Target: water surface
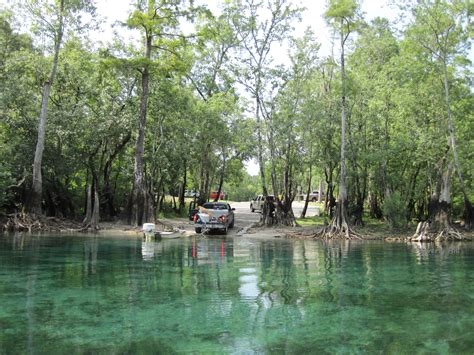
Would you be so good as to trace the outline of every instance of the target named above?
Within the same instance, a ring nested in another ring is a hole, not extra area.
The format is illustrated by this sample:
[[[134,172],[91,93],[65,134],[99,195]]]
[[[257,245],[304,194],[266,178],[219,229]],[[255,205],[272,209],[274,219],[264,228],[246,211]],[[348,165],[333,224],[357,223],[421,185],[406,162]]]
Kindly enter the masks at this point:
[[[278,239],[267,241],[239,238],[189,238],[148,242],[136,238],[79,236],[24,236],[0,236],[0,353],[53,353],[73,351],[77,353],[264,353],[354,353],[371,352],[394,353],[472,353],[474,349],[474,247],[470,244],[455,244],[446,246],[391,244],[379,242],[337,243]]]

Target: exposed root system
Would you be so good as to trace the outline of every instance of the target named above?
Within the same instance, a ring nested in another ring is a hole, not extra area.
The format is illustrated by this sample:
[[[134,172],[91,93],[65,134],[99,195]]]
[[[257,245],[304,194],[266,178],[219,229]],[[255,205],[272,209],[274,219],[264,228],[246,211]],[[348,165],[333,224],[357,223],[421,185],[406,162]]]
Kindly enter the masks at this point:
[[[94,226],[90,223],[88,223],[78,230],[78,232],[95,232],[100,230],[100,226],[98,225]]]
[[[338,239],[351,240],[361,240],[364,238],[355,232],[350,226],[348,222],[346,207],[344,203],[338,202],[336,209],[335,217],[331,223],[327,226],[317,235],[314,237],[326,240],[334,240]]]
[[[456,241],[460,241],[465,240],[464,236],[452,226],[448,224],[444,224],[442,228],[439,228],[439,223],[432,223],[428,221],[424,222],[420,222],[418,225],[415,233],[409,240],[413,242],[429,242]]]
[[[8,214],[0,218],[0,232],[4,231],[7,232],[27,232],[50,231],[80,230],[81,228],[79,224],[66,220],[54,217],[49,217],[41,216],[20,212],[21,213]]]
[[[315,237],[316,238],[327,240],[345,239],[346,240],[362,240],[363,237],[350,228],[347,223],[346,223],[339,227],[333,223],[331,225],[327,226],[320,231]]]

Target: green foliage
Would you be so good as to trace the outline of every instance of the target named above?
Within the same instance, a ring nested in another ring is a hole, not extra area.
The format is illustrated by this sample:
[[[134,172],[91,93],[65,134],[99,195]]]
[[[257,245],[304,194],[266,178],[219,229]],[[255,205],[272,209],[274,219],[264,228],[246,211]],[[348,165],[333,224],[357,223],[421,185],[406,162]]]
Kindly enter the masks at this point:
[[[406,213],[406,205],[399,192],[394,192],[389,196],[385,198],[382,208],[384,216],[390,224],[392,228],[405,228],[407,224]]]
[[[3,163],[0,163],[0,212],[4,211],[4,205],[11,201],[12,196],[12,192],[11,187],[13,185],[14,181],[11,175],[11,168]]]
[[[358,7],[357,1],[353,0],[330,0],[328,9],[324,15],[328,18],[348,18],[354,15]]]
[[[25,1],[19,1],[13,8],[23,16],[28,16],[31,31],[38,40],[44,43],[45,39],[47,45],[53,47],[58,36],[59,23],[62,21],[64,34],[68,37],[79,37],[83,34],[87,33],[89,29],[97,28],[97,22],[99,19],[96,13],[95,2],[90,0],[64,0],[64,10],[61,13],[61,1],[39,0],[27,0]],[[90,16],[84,16],[87,12]],[[83,21],[86,17],[87,21]]]
[[[231,183],[226,183],[224,186],[224,191],[227,199],[231,201],[241,202],[242,201],[249,201],[259,194],[261,189],[259,181],[259,177],[255,176],[251,176],[244,172],[244,173],[234,176]]]
[[[133,182],[142,73],[146,67],[150,74],[147,122],[143,155],[145,184],[158,210],[162,195],[178,194],[179,188],[215,191],[223,178],[223,190],[231,201],[247,201],[263,191],[260,178],[246,175],[243,162],[258,156],[257,131],[261,134],[263,163],[270,194],[299,193],[307,188],[310,171],[314,182],[321,176],[336,186],[339,177],[341,88],[338,58],[321,58],[315,35],[308,30],[302,38],[290,38],[292,23],[301,13],[287,1],[225,1],[218,17],[180,1],[143,1],[139,0],[126,24],[152,37],[152,52],[148,59],[139,43],[115,42],[109,46],[96,49],[82,38],[70,32],[62,45],[57,76],[52,89],[43,162],[44,196],[47,213],[79,217],[83,212],[85,188],[95,177],[101,199],[101,215],[105,218],[119,218],[126,209]],[[472,28],[461,1],[419,1],[408,6],[413,16],[398,37],[393,24],[380,18],[361,26],[358,2],[353,0],[329,1],[326,17],[345,37],[357,27],[359,31],[355,44],[346,46],[345,84],[347,107],[346,147],[348,196],[350,204],[366,207],[369,195],[381,206],[385,217],[393,227],[405,227],[406,218],[425,218],[427,212],[426,199],[437,187],[438,168],[446,142],[446,107],[441,76],[443,59],[446,60],[452,113],[459,150],[459,158],[468,196],[473,199],[474,102],[471,85],[472,73],[466,53]],[[53,38],[45,19],[53,25],[58,21],[57,9],[51,1],[27,1],[31,15],[38,15],[33,35],[18,33],[11,24],[21,18],[13,12],[0,12],[0,155],[5,158],[0,164],[0,204],[11,208],[23,204],[25,193],[23,181],[30,181],[42,84],[47,77],[52,58],[48,47],[54,41],[38,42],[35,33],[42,33],[44,38]],[[81,28],[80,8],[93,13],[93,2],[72,1],[66,12],[69,30]],[[270,49],[287,38],[290,44],[289,62],[275,66]],[[197,36],[184,38],[177,27],[182,18],[197,18]],[[453,211],[460,216],[463,202],[460,182],[453,178]],[[167,212],[172,209],[168,200],[163,207]],[[388,198],[383,198],[387,191],[396,191]]]

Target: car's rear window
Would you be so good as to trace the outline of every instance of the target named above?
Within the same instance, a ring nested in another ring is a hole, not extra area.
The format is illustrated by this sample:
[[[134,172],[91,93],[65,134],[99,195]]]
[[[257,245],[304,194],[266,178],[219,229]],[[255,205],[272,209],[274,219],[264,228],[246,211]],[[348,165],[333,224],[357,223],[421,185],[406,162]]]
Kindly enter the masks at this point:
[[[203,206],[206,210],[207,209],[221,210],[225,210],[227,209],[227,205],[222,203],[207,203],[203,204]]]

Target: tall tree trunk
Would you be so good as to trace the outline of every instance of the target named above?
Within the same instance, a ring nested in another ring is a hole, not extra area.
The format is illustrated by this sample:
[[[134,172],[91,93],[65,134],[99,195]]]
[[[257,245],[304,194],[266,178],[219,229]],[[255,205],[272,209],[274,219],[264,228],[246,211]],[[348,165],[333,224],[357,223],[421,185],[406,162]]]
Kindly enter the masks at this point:
[[[440,185],[439,192],[437,192],[431,196],[428,211],[429,211],[428,220],[425,222],[420,222],[415,233],[410,241],[423,242],[453,240],[462,240],[463,238],[461,234],[455,230],[452,226],[450,217],[451,213],[451,202],[450,193],[452,172],[453,168],[452,163],[448,163],[446,168],[444,168],[444,173],[440,174]]]
[[[86,215],[83,221],[82,226],[84,230],[88,229],[97,230],[101,228],[99,228],[100,214],[100,205],[98,181],[98,177],[95,171],[91,167],[92,179],[92,183],[87,188],[87,204]]]
[[[419,163],[415,171],[410,180],[409,190],[408,191],[406,195],[408,200],[407,207],[407,220],[409,220],[413,217],[415,210],[415,191],[417,179],[419,173],[421,169],[421,165]]]
[[[42,160],[45,142],[45,134],[48,110],[48,106],[50,91],[56,75],[59,58],[60,47],[62,42],[64,27],[64,6],[65,0],[61,0],[60,4],[59,25],[56,33],[55,34],[55,39],[53,63],[48,80],[44,83],[42,96],[41,107],[38,125],[37,141],[34,158],[33,167],[33,176],[32,187],[29,199],[27,202],[27,208],[30,213],[38,215],[42,213],[41,209],[42,193]]]
[[[104,199],[103,199],[102,203],[106,204],[105,205],[106,216],[110,218],[114,218],[117,214],[114,203],[114,194],[113,196],[110,180],[110,170],[106,168],[103,175],[104,179],[104,185],[102,191]]]
[[[164,184],[162,184],[161,192],[160,196],[159,205],[159,212],[164,211],[165,196],[166,194]]]
[[[352,209],[351,213],[352,221],[353,225],[358,226],[363,226],[364,224],[363,218],[364,206],[364,202],[366,197],[367,183],[367,167],[364,167],[365,171],[363,173],[362,182],[358,172],[356,178],[355,196],[356,194],[356,203],[352,205]]]
[[[149,91],[149,81],[150,75],[148,62],[151,58],[152,42],[152,35],[147,30],[146,35],[146,41],[145,58],[147,61],[142,72],[142,88],[140,108],[138,127],[138,134],[135,151],[134,178],[134,183],[132,195],[132,206],[130,220],[131,225],[139,226],[142,225],[147,217],[149,206],[145,204],[150,202],[146,195],[147,193],[145,183],[143,155],[144,157],[144,147],[145,131],[147,116],[147,111]]]
[[[345,42],[348,37],[349,33],[345,35],[343,30],[344,26],[344,19],[341,17],[341,30],[340,34],[341,48],[341,127],[341,141],[340,154],[341,166],[339,186],[339,192],[338,199],[336,203],[336,211],[335,216],[330,226],[322,233],[325,238],[344,237],[348,239],[359,236],[352,232],[349,224],[348,213],[347,209],[348,205],[346,179],[346,161],[345,157],[346,133],[346,108],[345,85],[345,67],[344,48]]]
[[[176,198],[174,192],[172,195],[172,208],[176,213],[178,210],[178,206],[176,202]]]
[[[334,216],[334,208],[336,204],[334,194],[333,170],[333,168],[332,163],[329,163],[329,166],[326,166],[324,170],[327,187],[326,197],[325,198],[325,211],[328,215],[330,220],[332,220]]]
[[[257,135],[257,152],[259,167],[262,191],[264,197],[264,201],[262,211],[260,217],[260,223],[263,225],[269,225],[273,224],[274,206],[272,203],[269,203],[266,197],[268,196],[268,192],[266,184],[263,156],[262,128],[262,120],[260,114],[261,106],[259,98],[257,93],[256,102],[256,113]],[[256,86],[259,88],[259,85]],[[256,90],[259,92],[259,89]]]
[[[259,170],[261,181],[262,192],[264,196],[268,196],[268,191],[266,185],[265,173],[264,168],[263,157],[263,153],[262,130],[262,121],[260,115],[260,104],[258,96],[256,99],[256,111],[257,145],[257,153],[259,166]]]
[[[161,194],[163,183],[163,176],[160,171],[160,179],[156,188],[151,196],[151,202],[150,200],[152,213],[151,214],[152,216],[156,216],[161,212],[160,208]]]
[[[145,217],[147,221],[155,223],[156,219],[156,211],[154,207],[154,201],[156,192],[155,191],[154,178],[152,177],[157,175],[154,169],[152,174],[151,172],[150,175],[146,183],[146,189],[147,193],[145,195],[145,205],[147,209],[145,211]],[[145,170],[145,175],[147,175],[146,172]]]
[[[369,214],[371,218],[378,219],[382,219],[383,215],[382,211],[379,205],[378,194],[376,191],[370,191],[369,194],[368,198],[369,204]]]
[[[210,194],[210,163],[209,154],[211,149],[211,145],[212,144],[208,143],[202,153],[201,160],[201,166],[199,192],[198,200],[198,204],[201,205],[207,202]]]
[[[296,194],[293,190],[292,181],[292,168],[290,160],[292,147],[291,145],[292,141],[291,137],[291,133],[289,132],[287,141],[286,164],[284,174],[284,184],[283,188],[284,194],[282,200],[277,197],[277,203],[274,218],[274,224],[281,225],[290,226],[294,227],[297,225],[296,220],[292,208],[292,203]]]
[[[179,199],[179,210],[181,211],[185,206],[185,192],[187,181],[187,166],[185,161],[184,168],[183,180],[180,186]]]
[[[96,230],[100,229],[99,225],[100,217],[100,203],[98,189],[98,181],[96,181],[94,191],[94,203],[90,225],[91,230]]]
[[[338,199],[336,203],[336,215],[332,224],[335,229],[345,234],[346,237],[349,237],[349,229],[347,213],[347,208],[348,202],[347,197],[346,174],[345,146],[346,144],[346,108],[345,85],[345,68],[344,47],[345,37],[342,30],[343,26],[343,21],[341,18],[341,136],[340,159],[341,168],[339,186],[339,192]]]
[[[289,198],[282,201],[278,200],[276,206],[274,213],[274,224],[294,227],[297,226],[296,219],[293,212],[292,205],[293,199]]]
[[[446,106],[448,121],[448,127],[449,139],[450,145],[452,149],[455,167],[459,180],[464,200],[464,211],[463,215],[466,228],[471,230],[474,225],[474,215],[473,210],[466,191],[464,180],[459,160],[456,141],[455,136],[455,129],[451,111],[450,106],[449,87],[447,71],[446,57],[443,53],[442,62],[443,60],[443,68],[444,86]]]
[[[113,191],[110,179],[112,170],[113,163],[118,154],[119,154],[130,140],[131,138],[131,134],[129,131],[115,147],[114,150],[107,160],[103,169],[103,184],[102,193],[103,199],[100,203],[105,207],[106,215],[107,217],[112,218],[117,215],[117,211],[115,207],[114,200],[114,191]]]
[[[269,115],[268,120],[269,123],[268,128],[268,136],[270,151],[271,173],[271,182],[272,186],[273,194],[278,195],[280,191],[280,190],[277,185],[276,163],[275,150],[274,134],[273,125],[273,121],[271,115]]]
[[[306,215],[309,202],[309,197],[311,192],[312,176],[312,166],[310,163],[309,172],[308,183],[307,187],[306,196],[305,198],[303,210],[302,210],[300,218],[305,218]]]
[[[85,217],[82,224],[83,224],[83,227],[89,226],[92,218],[92,196],[91,185],[87,185],[86,189],[86,193],[87,197],[86,198],[86,212]]]
[[[223,163],[219,180],[218,190],[217,191],[217,195],[215,199],[215,202],[219,201],[223,185],[225,177],[226,165],[226,156],[223,152]]]

